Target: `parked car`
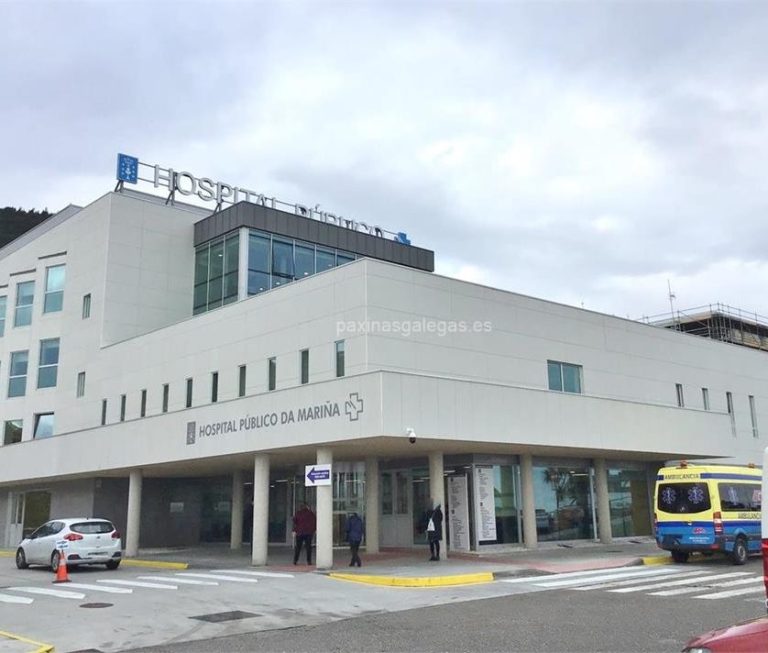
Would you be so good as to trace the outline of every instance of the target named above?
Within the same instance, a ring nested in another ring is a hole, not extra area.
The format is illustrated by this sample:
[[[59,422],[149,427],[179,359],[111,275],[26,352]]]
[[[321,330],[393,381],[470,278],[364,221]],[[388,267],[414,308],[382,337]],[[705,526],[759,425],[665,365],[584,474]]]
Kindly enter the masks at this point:
[[[119,533],[111,522],[105,519],[89,518],[68,518],[48,521],[20,542],[16,552],[16,566],[20,569],[24,569],[33,564],[49,566],[57,572],[61,554],[65,556],[67,566],[101,564],[105,564],[108,569],[117,569],[121,560],[121,538]]]
[[[683,649],[683,653],[754,653],[760,651],[768,651],[768,617],[764,616],[756,619],[705,633],[690,640]]]

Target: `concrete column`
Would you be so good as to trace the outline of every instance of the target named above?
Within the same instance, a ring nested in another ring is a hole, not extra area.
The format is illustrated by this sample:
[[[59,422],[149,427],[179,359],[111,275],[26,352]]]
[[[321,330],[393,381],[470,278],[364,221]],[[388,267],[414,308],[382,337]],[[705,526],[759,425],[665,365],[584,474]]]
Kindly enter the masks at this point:
[[[252,559],[251,564],[255,566],[263,566],[267,565],[269,485],[270,463],[268,454],[257,454],[254,459],[253,514],[252,545]]]
[[[238,302],[248,298],[248,265],[249,243],[249,229],[244,227],[239,229],[238,276]]]
[[[316,487],[316,512],[317,526],[315,559],[317,569],[331,569],[333,564],[333,485],[321,485]],[[333,463],[333,453],[331,449],[326,447],[317,448],[317,465],[329,465]]]
[[[536,521],[532,455],[524,453],[521,457],[521,485],[523,520],[523,540],[527,549],[537,549],[538,543]]]
[[[447,559],[447,548],[446,527],[448,516],[445,502],[444,485],[444,473],[443,452],[430,452],[429,458],[430,497],[435,505],[439,504],[443,514],[442,537],[440,549],[440,560]]]
[[[231,549],[240,549],[242,546],[243,532],[243,513],[244,491],[243,475],[241,470],[238,469],[233,472],[232,479],[231,523],[231,538],[230,545]]]
[[[379,466],[378,459],[374,457],[366,458],[365,494],[366,498],[365,531],[366,553],[379,553],[379,522],[380,518],[379,473]]]
[[[612,532],[610,514],[607,467],[605,459],[594,459],[595,486],[596,492],[596,504],[598,524],[598,535],[601,543],[607,544],[612,542]]]
[[[129,482],[126,533],[125,554],[128,557],[135,557],[138,555],[140,536],[141,512],[142,490],[143,475],[141,469],[138,469],[130,471]]]

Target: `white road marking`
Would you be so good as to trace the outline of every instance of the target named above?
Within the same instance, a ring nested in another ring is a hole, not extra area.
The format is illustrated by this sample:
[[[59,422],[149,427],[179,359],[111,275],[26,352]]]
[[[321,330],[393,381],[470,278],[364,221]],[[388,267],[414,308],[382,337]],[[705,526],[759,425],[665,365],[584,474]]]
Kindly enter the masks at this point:
[[[35,600],[28,597],[17,596],[4,594],[0,594],[0,603],[11,603],[26,604],[30,604]]]
[[[11,587],[8,590],[49,596],[53,596],[59,598],[77,599],[79,600],[85,598],[85,594],[63,590],[50,588],[32,587]]]
[[[108,580],[97,580],[101,583],[109,583],[119,585],[124,585],[134,587],[140,587],[149,588],[177,590],[177,586],[169,584],[165,584],[146,582],[123,580]]]
[[[711,575],[711,572],[706,572],[706,575],[694,578],[690,577],[686,579],[648,585],[609,590],[609,592],[618,593],[624,593],[663,589],[672,586],[688,585],[692,582],[704,581],[705,582],[747,575],[749,572],[736,572],[724,574]]]
[[[748,589],[731,590],[704,595],[693,597],[697,599],[719,599],[756,593],[760,593],[765,591],[765,587],[748,588]]]
[[[759,575],[748,578],[716,584],[717,587],[729,587],[741,585],[745,585],[750,583],[759,582],[763,583],[763,576]]]
[[[66,587],[72,588],[96,591],[119,594],[129,594],[134,591],[131,589],[116,587],[111,587],[82,583],[69,583]]]
[[[224,573],[248,575],[261,577],[276,578],[294,578],[293,574],[286,573],[270,572],[252,571],[248,571],[229,569],[220,570]]]
[[[602,574],[586,578],[571,578],[563,580],[559,580],[540,582],[535,583],[537,587],[556,588],[602,582],[616,579],[616,575],[609,575]],[[661,570],[653,569],[642,569],[635,571],[630,571],[621,575],[621,578],[627,578],[649,576],[658,576]],[[668,574],[674,572],[665,572]]]
[[[565,572],[560,574],[537,576],[530,576],[521,578],[505,579],[500,579],[500,582],[515,584],[516,583],[531,583],[548,580],[572,578],[593,575],[597,573],[606,574],[615,574],[619,575],[627,572],[627,570],[633,568],[623,567],[596,570],[590,570],[571,572]],[[673,567],[669,573],[676,571]]]
[[[219,582],[187,579],[183,579],[174,577],[162,576],[139,576],[138,580],[145,580],[167,582],[191,585],[210,586],[218,586]]]
[[[588,591],[630,586],[645,583],[649,580],[648,576],[626,580],[602,583],[595,585],[589,585],[581,587],[572,587],[571,590],[578,591]],[[677,572],[670,576],[676,579],[691,576],[700,575],[702,571],[688,571],[686,572]]]
[[[220,574],[202,573],[177,573],[176,576],[200,578],[215,580],[223,580],[235,582],[253,583],[257,583],[258,579],[229,576]]]

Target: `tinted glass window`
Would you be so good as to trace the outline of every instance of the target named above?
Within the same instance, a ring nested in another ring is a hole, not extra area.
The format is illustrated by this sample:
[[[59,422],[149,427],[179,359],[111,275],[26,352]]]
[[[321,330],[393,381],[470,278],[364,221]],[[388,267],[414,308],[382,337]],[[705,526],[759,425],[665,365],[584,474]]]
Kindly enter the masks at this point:
[[[724,511],[738,511],[743,510],[756,511],[761,509],[761,487],[759,483],[750,484],[720,483],[718,486],[721,508]]]
[[[106,521],[92,522],[87,522],[77,523],[70,526],[70,530],[77,533],[88,534],[99,534],[110,533],[114,530],[114,526],[110,522]]]
[[[658,503],[657,508],[661,511],[676,514],[698,513],[711,509],[711,503],[707,483],[661,483],[658,489]]]

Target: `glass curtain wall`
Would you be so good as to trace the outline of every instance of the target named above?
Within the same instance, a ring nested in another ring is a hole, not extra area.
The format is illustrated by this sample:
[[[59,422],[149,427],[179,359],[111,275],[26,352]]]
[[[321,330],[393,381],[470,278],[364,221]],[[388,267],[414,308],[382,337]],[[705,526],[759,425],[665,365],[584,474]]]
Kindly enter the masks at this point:
[[[593,493],[590,465],[585,461],[573,461],[567,462],[535,460],[533,469],[534,483],[535,509],[538,539],[542,541],[554,541],[584,539],[595,538],[595,531],[592,506],[593,502]]]
[[[619,466],[608,467],[608,487],[612,537],[621,537],[647,535],[651,535],[651,517],[648,476],[645,469],[641,467]]]
[[[197,247],[195,255],[195,269],[193,313],[198,314],[236,301],[238,296],[239,252],[239,232],[234,232],[224,237]]]

